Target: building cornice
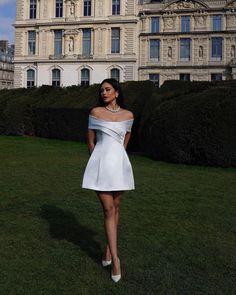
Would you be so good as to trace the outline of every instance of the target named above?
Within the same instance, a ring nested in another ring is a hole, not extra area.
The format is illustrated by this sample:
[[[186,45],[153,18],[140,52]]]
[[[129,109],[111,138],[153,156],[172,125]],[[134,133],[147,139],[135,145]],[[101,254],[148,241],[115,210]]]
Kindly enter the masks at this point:
[[[182,32],[167,32],[153,33],[147,32],[149,33],[144,33],[144,32],[139,34],[140,38],[142,36],[150,36],[155,37],[162,36],[160,37],[167,36],[178,36],[182,35],[185,37],[189,36],[190,37],[200,35],[206,35],[206,37],[209,37],[209,35],[214,35],[214,36],[235,34],[236,32],[236,30],[227,30],[223,31],[200,31]]]
[[[140,70],[158,69],[162,70],[165,69],[174,69],[176,72],[176,69],[191,69],[189,70],[196,69],[212,69],[219,68],[224,69],[230,65],[226,64],[222,64],[222,63],[218,65],[210,65],[212,64],[204,65],[187,65],[169,66],[161,66],[157,65],[147,66],[141,66],[137,69]]]
[[[121,59],[112,58],[114,59],[108,58],[110,59],[104,58],[88,59],[64,59],[40,59],[40,58],[32,60],[28,59],[18,59],[18,57],[16,57],[13,62],[15,64],[52,64],[57,63],[64,64],[62,63],[71,64],[69,63],[75,64],[75,62],[79,64],[89,63],[90,64],[99,63],[103,63],[109,61],[109,62],[126,63],[126,62],[130,63],[132,62],[133,63],[137,62],[137,58],[131,58]]]
[[[75,26],[82,25],[88,25],[93,26],[97,24],[101,25],[102,24],[106,25],[121,24],[137,24],[138,22],[138,18],[134,18],[136,19],[123,19],[117,20],[119,19],[109,20],[93,20],[92,22],[88,20],[67,21],[66,20],[62,21],[45,21],[41,22],[36,20],[36,21],[29,20],[24,22],[16,22],[16,23],[12,25],[16,28],[20,28],[40,26],[41,27],[62,26],[66,26],[77,25]]]

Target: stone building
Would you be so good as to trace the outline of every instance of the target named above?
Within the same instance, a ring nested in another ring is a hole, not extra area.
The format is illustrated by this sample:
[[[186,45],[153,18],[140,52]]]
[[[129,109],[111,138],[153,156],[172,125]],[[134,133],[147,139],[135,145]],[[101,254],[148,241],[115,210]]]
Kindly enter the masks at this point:
[[[236,79],[236,1],[199,0],[195,1],[189,1],[185,0],[177,1],[144,1],[140,1],[138,15],[140,20],[139,23],[139,63],[138,61],[139,80],[144,80],[148,79],[152,80],[158,84],[162,84],[166,80],[172,79],[205,81],[228,79]]]
[[[142,0],[17,0],[15,59],[15,87],[30,87],[45,84],[65,86],[82,84],[86,85],[101,82],[103,78],[114,77],[121,81],[136,80],[151,80],[159,85],[168,79],[201,80],[236,79],[236,63],[235,59],[236,41],[236,0],[210,0],[206,1],[170,0],[158,1]]]
[[[14,54],[14,47],[8,45],[8,41],[4,40],[0,40],[0,89],[8,88],[7,89],[13,88],[14,72],[13,58]]]
[[[126,1],[89,0],[85,1],[79,0],[17,0],[17,13],[15,25],[16,31],[15,72],[15,87],[28,87],[36,85],[48,84],[64,86],[81,84],[83,85],[102,82],[100,81],[107,77],[114,77],[121,81],[132,80],[138,80],[138,74],[137,64],[138,56],[138,18],[136,15],[136,1],[124,0]]]

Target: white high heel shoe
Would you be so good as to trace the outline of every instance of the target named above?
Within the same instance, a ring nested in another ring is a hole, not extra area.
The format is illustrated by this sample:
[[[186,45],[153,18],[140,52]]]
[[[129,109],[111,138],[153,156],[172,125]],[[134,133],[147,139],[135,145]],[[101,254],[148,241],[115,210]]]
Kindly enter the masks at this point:
[[[111,271],[111,277],[113,281],[117,283],[121,278],[121,273],[117,275],[113,275]],[[119,260],[119,264],[120,266],[120,262]]]
[[[111,275],[112,280],[117,283],[121,278],[121,274],[117,275]]]
[[[102,266],[105,267],[111,265],[112,261],[113,260],[102,260]]]

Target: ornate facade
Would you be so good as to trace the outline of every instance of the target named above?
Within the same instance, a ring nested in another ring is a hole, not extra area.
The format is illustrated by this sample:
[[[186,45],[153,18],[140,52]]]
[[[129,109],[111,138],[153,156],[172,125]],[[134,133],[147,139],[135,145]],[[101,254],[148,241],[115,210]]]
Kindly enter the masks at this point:
[[[8,45],[8,41],[4,40],[0,40],[0,89],[8,88],[7,89],[13,88],[14,72],[13,58],[14,54],[14,47]]]
[[[17,0],[15,59],[15,87],[28,87],[46,84],[65,86],[82,84],[83,85],[97,83],[108,77],[114,77],[121,81],[136,80],[152,80],[159,85],[168,79],[199,80],[236,79],[236,0],[210,0],[206,1],[170,0],[158,1],[136,0],[22,0]]]
[[[193,80],[199,81],[206,80],[236,79],[236,1],[219,1],[215,0],[201,1],[189,1],[185,0],[177,1],[145,1],[140,1],[138,14],[140,19],[140,25],[139,44],[140,48],[139,61],[139,80],[150,79],[161,84],[166,80],[172,79]]]

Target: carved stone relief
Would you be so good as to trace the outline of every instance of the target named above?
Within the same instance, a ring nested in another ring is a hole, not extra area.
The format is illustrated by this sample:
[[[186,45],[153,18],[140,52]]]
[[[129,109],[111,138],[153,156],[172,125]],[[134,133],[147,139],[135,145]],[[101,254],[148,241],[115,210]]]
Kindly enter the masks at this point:
[[[104,35],[104,31],[106,31],[106,28],[100,27],[99,27],[95,29],[96,33],[95,33],[97,38],[96,47],[98,52],[101,53],[103,51],[104,45],[103,37]]]
[[[167,10],[175,10],[188,9],[201,8],[205,8],[205,7],[196,2],[192,1],[181,1],[177,2],[167,6],[166,9]]]
[[[69,29],[64,31],[64,35],[76,35],[81,31],[78,29]]]
[[[227,26],[234,27],[236,27],[236,14],[231,14],[233,15],[227,15]]]
[[[73,16],[74,16],[75,12],[75,3],[73,2],[71,2],[70,11],[70,15]]]
[[[98,15],[101,16],[103,15],[103,2],[104,1],[100,0],[98,2]]]
[[[199,46],[199,58],[203,58],[203,46]]]
[[[70,37],[68,43],[68,48],[69,52],[73,52],[74,50],[74,38],[72,37]]]
[[[231,58],[235,58],[236,54],[236,50],[235,45],[232,45],[231,48]]]
[[[195,27],[200,27],[198,28],[202,27],[205,27],[206,25],[207,15],[195,15],[194,17],[195,23]]]
[[[167,30],[171,30],[175,28],[176,17],[169,15],[171,16],[165,16],[163,17],[164,25],[164,29]]]

